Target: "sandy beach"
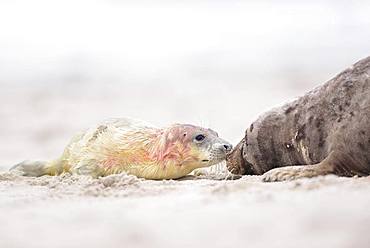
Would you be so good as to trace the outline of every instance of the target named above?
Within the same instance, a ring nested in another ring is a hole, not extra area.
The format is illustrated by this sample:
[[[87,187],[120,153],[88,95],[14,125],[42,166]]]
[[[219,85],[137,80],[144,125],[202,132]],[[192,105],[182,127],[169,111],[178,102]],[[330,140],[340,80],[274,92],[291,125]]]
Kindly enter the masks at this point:
[[[368,247],[370,240],[368,229],[370,225],[370,197],[370,178],[341,178],[330,176],[279,183],[262,183],[259,176],[245,176],[238,180],[231,181],[204,179],[175,180],[159,181],[144,180],[123,174],[97,179],[80,176],[64,175],[56,177],[45,176],[38,178],[26,178],[3,172],[0,176],[0,220],[3,224],[0,228],[0,247],[26,247],[30,248],[53,247]]]

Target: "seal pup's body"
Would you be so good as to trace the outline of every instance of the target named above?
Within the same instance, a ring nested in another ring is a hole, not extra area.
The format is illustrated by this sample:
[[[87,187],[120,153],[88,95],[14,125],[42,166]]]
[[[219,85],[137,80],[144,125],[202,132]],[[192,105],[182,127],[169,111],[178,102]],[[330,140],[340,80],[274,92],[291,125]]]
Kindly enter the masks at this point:
[[[165,128],[157,128],[147,123],[127,118],[119,118],[105,121],[75,136],[66,148],[60,158],[50,162],[36,161],[25,161],[15,166],[11,170],[19,171],[25,176],[58,175],[65,172],[96,177],[125,172],[129,174],[148,179],[173,179],[185,176],[195,169],[216,164],[225,159],[226,155],[231,149],[231,145],[227,142],[218,137],[217,133],[212,130],[187,124],[175,124]]]
[[[333,174],[344,176],[350,176],[357,175],[361,176],[370,175],[370,56],[343,72],[325,84],[319,87],[300,98],[279,108],[274,109],[266,113],[252,123],[246,131],[245,136],[228,157],[227,161],[228,169],[232,172],[238,174],[260,175],[264,174],[263,181],[277,181],[293,179],[303,177],[312,177],[320,175]]]

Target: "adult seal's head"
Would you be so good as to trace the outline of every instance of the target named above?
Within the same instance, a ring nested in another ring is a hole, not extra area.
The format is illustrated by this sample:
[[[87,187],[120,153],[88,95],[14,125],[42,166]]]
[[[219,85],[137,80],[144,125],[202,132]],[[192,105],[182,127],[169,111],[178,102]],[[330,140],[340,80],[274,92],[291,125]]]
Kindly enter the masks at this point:
[[[163,128],[157,128],[140,121],[124,118],[107,120],[74,137],[59,159],[49,162],[32,162],[27,161],[17,165],[13,168],[28,176],[57,175],[66,171],[76,174],[90,175],[96,177],[124,172],[148,179],[173,179],[183,177],[195,169],[210,166],[225,160],[227,153],[231,151],[232,147],[230,143],[218,137],[217,133],[213,130],[188,124],[176,124]]]

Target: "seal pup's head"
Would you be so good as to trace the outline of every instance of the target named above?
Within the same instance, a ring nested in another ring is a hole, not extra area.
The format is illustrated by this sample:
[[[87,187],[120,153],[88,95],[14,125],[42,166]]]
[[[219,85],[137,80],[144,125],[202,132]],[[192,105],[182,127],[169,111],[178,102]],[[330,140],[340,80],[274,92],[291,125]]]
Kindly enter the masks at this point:
[[[232,145],[228,142],[220,138],[216,132],[210,129],[188,124],[175,124],[162,130],[155,145],[152,148],[152,157],[158,161],[165,164],[168,163],[173,163],[178,166],[191,168],[192,170],[198,168],[210,166],[221,162],[226,159],[226,155],[232,150]]]

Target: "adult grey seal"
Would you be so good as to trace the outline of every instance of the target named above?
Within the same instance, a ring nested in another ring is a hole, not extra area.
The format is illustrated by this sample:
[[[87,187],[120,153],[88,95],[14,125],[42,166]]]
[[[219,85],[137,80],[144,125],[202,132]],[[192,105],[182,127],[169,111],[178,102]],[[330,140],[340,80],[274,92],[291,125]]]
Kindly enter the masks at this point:
[[[235,148],[227,157],[227,164],[229,171],[236,174],[263,175],[263,180],[269,182],[295,179],[305,177],[313,177],[321,175],[334,174],[341,176],[366,176],[370,174],[370,57],[366,57],[341,73],[329,81],[296,100],[266,113],[253,122],[245,132],[245,136]]]

